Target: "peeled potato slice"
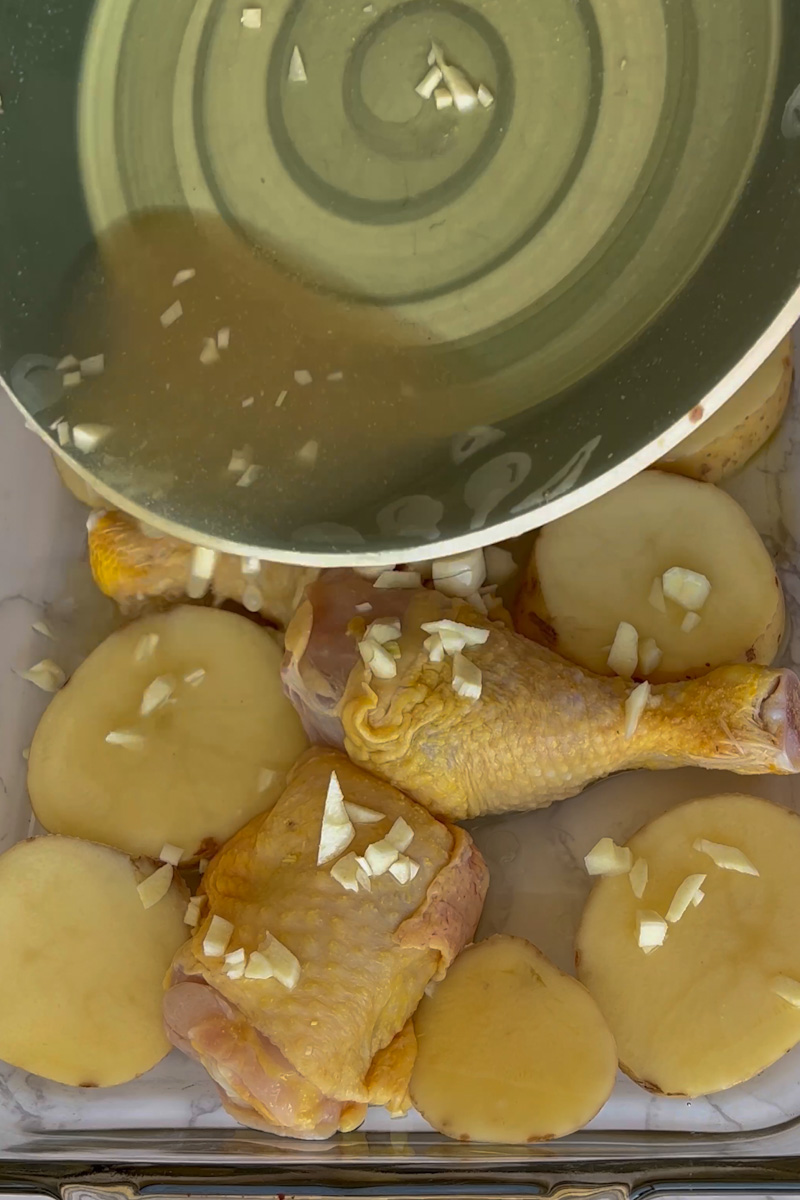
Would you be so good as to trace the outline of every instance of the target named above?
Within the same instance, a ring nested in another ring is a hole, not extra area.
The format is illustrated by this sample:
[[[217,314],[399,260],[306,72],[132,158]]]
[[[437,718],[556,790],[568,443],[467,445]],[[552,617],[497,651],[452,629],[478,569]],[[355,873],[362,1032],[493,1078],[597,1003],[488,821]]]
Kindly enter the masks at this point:
[[[299,720],[282,691],[279,676],[281,652],[271,635],[245,618],[218,610],[186,606],[137,621],[111,636],[90,655],[46,710],[34,737],[29,756],[28,786],[34,811],[45,829],[114,845],[130,854],[157,857],[165,843],[182,848],[185,862],[209,855],[253,816],[269,807],[283,787],[285,773],[307,745]]]
[[[791,336],[787,336],[751,378],[713,415],[661,460],[659,466],[667,470],[710,482],[718,482],[738,469],[762,447],[777,427],[786,409],[791,392],[793,373]]]
[[[419,1050],[409,1091],[415,1107],[435,1129],[455,1139],[512,1143],[539,1141],[564,1136],[590,1121],[610,1096],[617,1068],[617,1056],[612,1036],[591,997],[576,980],[562,973],[528,941],[500,934],[464,951],[431,996],[424,998],[413,1020]]]
[[[622,621],[630,624],[638,633],[640,652],[635,677],[661,683],[699,676],[718,666],[742,662],[769,665],[777,653],[783,633],[785,614],[782,590],[770,556],[746,513],[730,496],[713,486],[660,471],[646,471],[612,492],[544,528],[536,540],[514,619],[519,632],[553,648],[565,657],[599,674],[610,674],[608,655]],[[686,623],[687,609],[653,586],[673,567],[706,576],[712,588],[690,630]],[[648,653],[656,646],[661,655]]]
[[[594,996],[616,1039],[622,1068],[651,1091],[692,1097],[719,1091],[754,1077],[800,1041],[800,1011],[774,991],[780,976],[800,981],[800,939],[797,932],[800,909],[800,817],[767,801],[743,795],[724,795],[683,804],[647,825],[628,842],[634,857],[648,863],[648,879],[642,898],[637,900],[626,877],[602,879],[594,886],[583,915],[577,939],[578,975]],[[670,924],[662,945],[646,954],[637,943],[637,916],[643,911],[682,914]],[[755,866],[758,876],[718,866],[709,855],[693,847],[706,841],[737,849]],[[688,878],[704,875],[701,896],[690,886],[694,900],[687,905],[674,904]]]
[[[152,1068],[170,1049],[162,1021],[163,978],[175,953],[185,939],[186,889],[176,880],[159,903],[145,910],[136,886],[156,864],[136,865],[119,851],[70,838],[43,837],[17,845],[0,857],[0,957],[6,966],[0,977],[0,1058],[21,1069],[67,1085],[103,1088],[128,1081]]]

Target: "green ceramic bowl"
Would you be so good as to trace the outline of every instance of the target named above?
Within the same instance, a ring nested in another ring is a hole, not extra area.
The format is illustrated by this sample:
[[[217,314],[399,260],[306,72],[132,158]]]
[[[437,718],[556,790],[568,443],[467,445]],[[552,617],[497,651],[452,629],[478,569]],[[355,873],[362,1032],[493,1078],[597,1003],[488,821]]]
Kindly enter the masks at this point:
[[[326,563],[420,558],[522,532],[599,495],[657,458],[721,405],[800,316],[800,12],[793,0],[207,0],[5,0],[0,9],[0,375],[29,420],[109,500],[192,540],[276,558]],[[430,57],[439,91],[428,97]]]

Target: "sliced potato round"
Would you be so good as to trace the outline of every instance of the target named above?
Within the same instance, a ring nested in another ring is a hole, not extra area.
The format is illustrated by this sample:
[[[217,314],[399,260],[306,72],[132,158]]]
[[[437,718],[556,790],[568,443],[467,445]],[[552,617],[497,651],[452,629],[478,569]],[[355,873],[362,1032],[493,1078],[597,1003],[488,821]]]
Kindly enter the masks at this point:
[[[713,415],[662,459],[659,464],[664,469],[709,482],[718,482],[740,468],[763,446],[777,427],[788,405],[793,377],[792,338],[788,335],[748,381]]]
[[[269,807],[282,787],[285,773],[307,745],[300,721],[282,692],[279,674],[281,651],[270,634],[244,617],[218,610],[187,606],[139,620],[110,636],[86,660],[46,710],[31,744],[27,784],[36,816],[48,831],[81,837],[118,847],[130,854],[158,856],[165,842],[184,849],[184,863],[211,853],[256,814]]]
[[[634,859],[647,862],[648,879],[641,899],[636,899],[627,876],[602,879],[594,886],[584,911],[577,939],[578,974],[599,1005],[617,1041],[621,1065],[628,1074],[654,1092],[691,1097],[720,1091],[752,1078],[800,1041],[800,1010],[777,993],[781,978],[796,981],[800,1005],[800,872],[800,817],[767,801],[743,795],[723,795],[684,804],[646,825],[628,843]],[[639,915],[670,918],[663,944],[646,954],[639,944]],[[697,904],[695,875],[705,876]],[[747,874],[749,863],[759,874]]]
[[[186,890],[176,878],[160,902],[145,910],[136,886],[156,864],[136,864],[116,850],[71,838],[43,837],[16,845],[0,857],[0,956],[6,967],[0,975],[0,1058],[12,1065],[63,1084],[103,1088],[128,1081],[152,1068],[170,1049],[162,1021],[163,980],[175,952],[185,939]]]
[[[592,998],[576,980],[562,973],[535,947],[521,938],[497,935],[464,951],[431,996],[424,998],[413,1020],[419,1048],[410,1088],[414,1106],[435,1129],[455,1139],[512,1143],[539,1141],[564,1136],[590,1121],[610,1097],[618,1063],[613,1039]]]
[[[639,664],[633,677],[661,683],[699,676],[718,666],[742,662],[767,665],[773,661],[783,636],[785,613],[782,589],[769,554],[746,513],[731,497],[714,486],[657,470],[644,472],[603,497],[545,527],[537,538],[515,611],[517,631],[550,646],[565,657],[599,674],[610,674],[608,656],[621,622],[629,623],[638,634]],[[712,588],[691,629],[686,626],[687,609],[671,598],[652,596],[654,585],[673,567],[705,575]],[[656,643],[656,666],[647,658]]]

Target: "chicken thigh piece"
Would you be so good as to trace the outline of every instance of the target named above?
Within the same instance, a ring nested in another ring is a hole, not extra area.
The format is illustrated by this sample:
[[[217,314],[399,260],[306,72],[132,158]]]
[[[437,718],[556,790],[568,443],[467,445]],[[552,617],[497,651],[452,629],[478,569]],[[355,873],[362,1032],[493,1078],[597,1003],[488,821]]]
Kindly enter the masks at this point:
[[[226,1109],[244,1124],[297,1137],[322,1137],[358,1126],[369,1104],[382,1104],[395,1114],[408,1109],[407,1088],[417,1049],[410,1019],[429,982],[443,976],[449,964],[474,935],[488,884],[486,865],[466,832],[439,822],[393,787],[362,772],[338,752],[311,750],[295,767],[284,793],[271,810],[250,822],[215,856],[202,881],[207,903],[201,924],[174,961],[164,1005],[166,1029],[174,1044],[201,1062],[220,1087]],[[363,856],[370,845],[383,840],[400,817],[414,834],[404,853],[418,869],[411,879],[396,878],[386,867],[350,891],[330,871],[345,853]],[[207,937],[214,917],[221,917],[233,927],[225,951],[249,966],[252,954],[275,940],[296,959],[295,980],[247,977],[220,954],[210,953]],[[322,820],[332,772],[336,774],[346,802],[371,810],[371,817],[352,809],[352,840],[330,860],[318,866]]]
[[[469,605],[426,589],[381,591],[350,571],[328,571],[312,585],[285,634],[284,685],[312,737],[344,748],[352,760],[404,790],[435,814],[454,821],[507,811],[535,809],[576,794],[593,781],[628,768],[660,769],[692,765],[750,774],[800,772],[800,683],[792,671],[750,666],[722,667],[697,680],[656,686],[631,736],[626,738],[625,703],[635,685],[623,679],[596,676],[477,613]],[[479,699],[463,699],[452,689],[453,658],[430,661],[422,624],[446,618],[490,631],[486,642],[463,651],[482,673],[482,691]],[[357,645],[367,622],[386,617],[401,620],[396,677],[376,679],[361,660]]]
[[[137,616],[148,603],[169,604],[209,593],[218,604],[230,600],[261,616],[279,629],[285,628],[302,596],[305,587],[320,575],[318,569],[246,559],[221,553],[212,559],[208,577],[193,577],[195,547],[177,538],[144,531],[136,519],[118,511],[97,511],[89,517],[89,557],[94,580],[102,592],[116,602],[125,616]]]

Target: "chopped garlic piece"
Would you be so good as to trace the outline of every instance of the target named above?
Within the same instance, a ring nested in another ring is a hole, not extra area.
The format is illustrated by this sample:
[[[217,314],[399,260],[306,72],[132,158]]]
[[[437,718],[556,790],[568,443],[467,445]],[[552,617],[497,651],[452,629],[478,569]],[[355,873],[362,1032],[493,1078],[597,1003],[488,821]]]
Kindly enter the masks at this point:
[[[289,69],[288,77],[290,82],[307,82],[307,75],[304,62],[299,47],[295,45],[292,52]]]
[[[205,874],[211,861],[207,858],[200,858],[198,865],[198,872],[201,876]]]
[[[66,675],[62,668],[50,659],[44,659],[37,663],[29,669],[16,672],[20,678],[32,683],[43,691],[50,693],[55,693],[63,687],[66,681]]]
[[[188,596],[193,599],[201,599],[207,591],[217,565],[218,557],[217,552],[209,548],[201,546],[195,546],[192,552],[190,560],[190,573],[186,588]]]
[[[260,575],[261,567],[261,560],[256,557],[246,557],[241,560],[240,568],[242,575],[252,577]]]
[[[173,866],[166,864],[157,869],[136,887],[142,904],[145,909],[149,909],[159,902],[167,893],[171,886],[173,878]]]
[[[252,451],[249,446],[245,446],[240,450],[234,449],[231,454],[227,469],[230,473],[242,473],[251,465],[252,459]]]
[[[413,860],[400,853],[398,858],[389,868],[389,872],[401,885],[405,885],[414,879],[419,871],[419,864]]]
[[[637,938],[639,947],[643,949],[654,949],[663,945],[668,931],[668,924],[660,915],[652,910],[637,912]]]
[[[424,100],[429,100],[440,83],[443,77],[441,69],[437,66],[433,65],[429,69],[426,75],[415,88],[415,92]]]
[[[492,106],[494,102],[494,97],[490,90],[485,85],[480,84],[477,90],[477,97],[478,101],[483,108],[488,108]]]
[[[354,803],[345,801],[344,804],[345,809],[352,822],[356,824],[368,824],[380,822],[385,819],[385,814],[361,805]]]
[[[217,346],[219,350],[227,350],[230,345],[230,336],[231,332],[230,327],[223,327],[218,330],[216,338]]]
[[[183,314],[183,307],[180,301],[176,299],[160,316],[160,322],[163,328],[168,328],[180,319]]]
[[[328,374],[326,377],[327,381],[338,382],[344,380],[344,374],[342,370],[337,370]]]
[[[271,966],[274,978],[288,990],[293,990],[297,983],[300,975],[300,962],[289,949],[270,934],[266,934],[266,938],[259,951]]]
[[[693,907],[698,907],[705,897],[705,893],[703,890],[699,890],[692,898],[691,902]]]
[[[244,28],[250,30],[257,30],[261,28],[262,17],[262,13],[260,8],[249,7],[242,10],[241,17],[241,23]]]
[[[241,401],[241,408],[247,408],[252,407],[255,401],[255,396],[249,396]]]
[[[482,674],[479,668],[458,651],[454,656],[453,663],[452,686],[457,695],[464,699],[475,700],[480,699],[482,692]]]
[[[585,855],[584,860],[587,873],[591,876],[601,876],[607,878],[628,874],[632,867],[632,853],[628,847],[619,846],[609,837],[604,837]]]
[[[402,817],[398,817],[393,824],[385,839],[401,853],[405,852],[411,844],[414,838],[414,832],[411,826]]]
[[[274,977],[274,971],[272,966],[262,953],[258,951],[253,951],[250,955],[244,971],[244,977],[250,979],[266,980]]]
[[[479,592],[476,592],[467,598],[469,605],[483,615],[488,616],[488,608],[486,602]]]
[[[772,986],[772,991],[782,999],[795,1008],[800,1008],[800,982],[784,975],[777,975],[773,981]]]
[[[386,647],[366,637],[358,645],[359,653],[366,667],[379,679],[388,679],[395,678],[397,673],[396,661]]]
[[[637,858],[629,872],[629,880],[634,896],[638,899],[642,899],[647,885],[649,873],[647,862],[641,858]]]
[[[60,372],[80,367],[79,361],[73,354],[66,354],[57,364],[55,369]]]
[[[303,445],[297,453],[296,458],[302,463],[307,466],[313,467],[316,463],[319,452],[319,443],[315,440],[310,440]]]
[[[434,97],[436,108],[439,111],[452,107],[453,103],[453,99],[452,95],[446,87],[437,87],[434,92]]]
[[[82,376],[80,371],[66,372],[62,377],[62,385],[66,388],[73,388],[78,386],[82,381]]]
[[[61,420],[56,424],[56,432],[59,443],[59,445],[63,447],[71,443],[71,437],[69,425],[67,421]]]
[[[224,961],[226,966],[230,966],[243,965],[247,959],[243,948],[239,948],[224,955]]]
[[[196,270],[193,268],[186,268],[178,271],[174,277],[171,286],[176,287],[196,277]]]
[[[26,763],[29,759],[30,753],[30,745],[22,750],[22,756]]]
[[[493,545],[485,548],[483,552],[486,570],[486,578],[489,584],[501,586],[510,580],[517,572],[518,568],[512,553],[501,546]]]
[[[634,735],[638,726],[641,716],[647,705],[651,690],[649,682],[643,682],[632,691],[625,702],[625,740],[630,740]]]
[[[467,113],[473,111],[477,104],[477,95],[474,89],[460,69],[440,60],[439,64],[442,70],[446,86],[451,95],[456,108],[459,113]]]
[[[142,735],[133,731],[125,730],[113,730],[108,733],[104,739],[106,743],[113,745],[119,745],[128,748],[138,748],[144,745],[145,740]]]
[[[355,606],[355,610],[360,614],[366,614],[371,612],[373,608],[372,604],[367,602],[363,602],[365,603],[360,603]]]
[[[294,370],[293,374],[295,381],[301,386],[309,386],[313,381],[313,376],[308,370],[304,369]]]
[[[278,775],[277,771],[271,768],[262,768],[259,772],[257,783],[257,792],[261,793],[269,788],[274,782]]]
[[[619,676],[630,679],[636,670],[638,662],[638,634],[635,628],[627,622],[623,621],[619,624],[610,650],[608,655],[607,664],[610,670]]]
[[[219,915],[213,915],[203,942],[203,952],[208,958],[221,957],[226,953],[234,928],[233,924]]]
[[[103,354],[97,354],[80,361],[80,368],[81,374],[85,377],[96,377],[103,374],[105,367],[105,360]]]
[[[83,453],[92,453],[102,442],[106,440],[112,431],[109,426],[94,424],[79,424],[72,427],[72,436],[75,447]]]
[[[465,599],[478,590],[486,581],[486,564],[483,550],[478,549],[436,560],[432,563],[432,576],[435,589],[446,595]]]
[[[366,633],[366,637],[383,645],[397,639],[401,634],[401,624],[399,618],[388,618],[373,621],[367,629]]]
[[[386,837],[366,847],[364,856],[368,865],[371,875],[378,877],[386,873],[391,865],[397,860],[401,852]]]
[[[659,666],[663,656],[662,652],[653,638],[646,638],[639,642],[638,661],[639,669],[642,674],[648,675],[655,671]]]
[[[424,632],[439,635],[446,653],[453,653],[466,647],[472,647],[485,644],[488,640],[490,634],[489,630],[468,625],[447,619],[424,623],[420,626]],[[449,647],[453,642],[448,643],[447,635],[453,635],[458,643],[452,651]]]
[[[238,980],[244,977],[245,969],[245,964],[238,964],[225,968],[225,973],[230,980]]]
[[[430,636],[424,640],[423,647],[427,653],[430,662],[435,663],[439,663],[443,661],[445,656],[443,643],[441,638],[437,634]]]
[[[666,606],[661,578],[656,577],[653,581],[648,598],[649,603],[653,608],[662,613],[666,613]]]
[[[203,344],[199,358],[202,365],[211,365],[220,361],[219,349],[215,338],[211,337],[207,337],[203,339]]]
[[[354,892],[359,891],[358,876],[359,868],[357,857],[354,852],[349,852],[332,866],[330,870],[331,877],[345,889]]]
[[[687,610],[696,612],[702,609],[711,591],[711,585],[707,577],[700,573],[680,567],[673,567],[665,571],[662,578],[662,583],[664,594],[667,598],[671,599]]]
[[[260,589],[252,583],[248,583],[242,593],[242,604],[245,609],[252,613],[260,612],[264,603],[264,598]]]
[[[206,672],[204,668],[197,668],[183,676],[183,682],[190,686],[195,687],[202,683],[206,676]]]
[[[693,611],[688,611],[684,617],[681,624],[681,631],[685,633],[690,633],[700,624],[702,619],[698,613]]]
[[[707,878],[706,874],[694,874],[688,876],[678,887],[668,909],[666,916],[667,922],[671,924],[678,922],[693,903],[696,895],[702,892],[702,886]]]
[[[206,896],[196,896],[188,902],[184,918],[184,923],[192,928],[196,928],[199,923],[202,906],[206,899]]]
[[[136,663],[141,663],[147,660],[155,651],[159,641],[159,635],[151,632],[144,635],[140,638],[134,652],[134,659]]]
[[[279,408],[282,406],[288,395],[288,391],[284,388],[279,394],[275,402],[275,407]]]
[[[31,626],[32,630],[49,639],[54,640],[54,634],[45,621],[36,621]]]
[[[321,866],[343,853],[355,836],[355,830],[344,805],[343,794],[336,773],[331,771],[323,813],[317,856],[317,865]]]
[[[149,715],[164,705],[171,698],[174,688],[172,680],[166,676],[158,676],[147,687],[144,692],[140,707],[140,715],[144,717]]]
[[[185,853],[182,848],[170,843],[165,843],[162,848],[158,858],[163,862],[171,865],[174,867],[178,867]]]
[[[759,877],[759,871],[740,849],[700,838],[696,840],[693,845],[694,849],[709,856],[719,868]]]
[[[248,466],[237,481],[236,486],[242,488],[248,488],[262,474],[262,467],[255,464]]]
[[[378,589],[390,590],[395,589],[413,589],[421,587],[422,581],[418,572],[393,570],[382,570],[375,579],[373,586]]]

